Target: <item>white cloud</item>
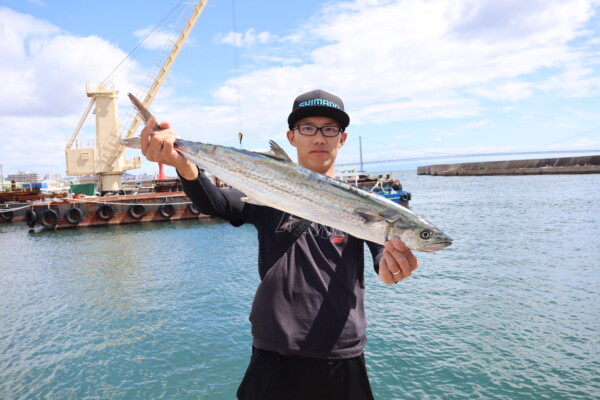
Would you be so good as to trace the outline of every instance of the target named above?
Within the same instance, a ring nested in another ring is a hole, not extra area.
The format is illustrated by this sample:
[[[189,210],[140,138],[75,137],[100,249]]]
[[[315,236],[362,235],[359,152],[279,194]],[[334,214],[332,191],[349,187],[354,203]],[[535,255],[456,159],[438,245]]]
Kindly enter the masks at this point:
[[[457,132],[468,130],[478,129],[488,127],[492,127],[496,126],[494,122],[490,120],[483,120],[471,123],[462,126],[456,129]]]
[[[219,43],[228,44],[234,46],[244,47],[249,46],[253,46],[258,44],[263,45],[278,40],[276,36],[268,32],[262,32],[256,33],[255,29],[251,28],[244,33],[240,33],[231,31],[225,35],[218,35],[216,39]]]
[[[540,127],[545,128],[557,128],[572,129],[570,130],[577,129],[581,129],[582,127],[570,122],[553,122],[549,123],[544,123],[540,125]]]
[[[298,93],[320,87],[341,95],[351,113],[353,123],[377,123],[421,119],[474,116],[482,113],[481,101],[514,102],[529,98],[540,91],[562,90],[572,96],[581,96],[596,93],[597,82],[592,73],[594,68],[577,70],[572,66],[589,64],[591,55],[583,49],[569,47],[569,42],[581,35],[590,35],[581,29],[593,14],[592,1],[578,0],[566,3],[561,0],[536,0],[525,2],[513,0],[500,4],[494,0],[479,1],[357,0],[353,2],[338,2],[324,8],[319,15],[311,17],[311,21],[328,21],[311,29],[309,57],[301,64],[290,64],[257,70],[240,77],[241,93],[260,93],[267,89]],[[259,108],[271,107],[264,103]]]
[[[414,135],[408,134],[401,134],[395,136],[390,139],[391,142],[397,141],[405,139],[408,139],[414,137]]]
[[[556,91],[560,92],[569,97],[586,97],[600,94],[600,77],[593,67],[585,67],[578,62],[575,62],[568,65],[563,72],[552,77],[540,84],[540,89],[547,92]],[[600,64],[598,61],[596,65]]]
[[[86,96],[86,82],[101,81],[126,56],[123,52],[106,41],[96,36],[80,37],[72,35],[45,21],[5,8],[0,8],[0,55],[0,85],[1,89],[0,104],[0,124],[3,129],[0,157],[5,165],[10,166],[11,170],[45,170],[42,166],[55,165],[54,169],[64,173],[64,149],[67,140],[74,130],[89,100]],[[138,85],[139,68],[132,62],[127,69],[117,78],[116,85],[123,90],[131,90]]]
[[[472,93],[483,98],[496,101],[516,102],[530,97],[534,93],[531,89],[533,83],[525,82],[510,82],[496,86],[477,88],[472,90]]]
[[[150,26],[145,28],[133,31],[133,35],[141,39],[140,45],[144,48],[154,50],[170,49],[173,43],[178,39],[178,35],[173,31],[163,31],[154,26]]]
[[[59,117],[82,111],[86,101],[84,82],[102,80],[125,57],[124,53],[104,40],[95,36],[81,37],[73,36],[46,22],[5,8],[0,8],[0,24],[3,28],[0,32],[0,53],[4,55],[0,62],[0,86],[4,95],[0,97],[0,116],[30,116],[34,115]],[[134,79],[136,67],[134,62],[126,72],[119,77],[117,83],[125,87],[131,86]]]
[[[253,132],[255,140],[281,136],[291,105],[290,93],[296,94],[316,88],[332,91],[343,98],[354,125],[385,124],[405,121],[468,118],[482,125],[463,125],[463,129],[493,127],[492,117],[484,115],[492,102],[497,110],[514,110],[522,101],[541,94],[544,98],[591,97],[600,95],[600,76],[597,46],[598,27],[591,22],[598,0],[505,0],[356,0],[326,4],[317,14],[310,17],[312,30],[294,29],[291,35],[250,29],[242,33],[229,32],[215,37],[212,43],[237,44],[244,61],[239,81],[243,131]],[[48,157],[47,149],[37,151],[32,133],[44,131],[45,139],[50,139],[60,165],[64,165],[62,149],[87,103],[82,83],[105,78],[126,54],[101,37],[72,35],[45,21],[0,7],[0,86],[6,95],[0,96],[0,124],[28,144],[36,163]],[[223,82],[212,82],[212,98],[186,98],[164,86],[152,109],[160,116],[162,110],[183,137],[223,143],[230,131],[234,138],[237,123],[237,77]],[[134,62],[119,78],[117,84],[122,93],[140,85],[136,77],[145,75]],[[17,139],[3,140],[2,157],[18,146]],[[11,157],[10,162],[31,163]],[[535,114],[536,121],[548,120]]]

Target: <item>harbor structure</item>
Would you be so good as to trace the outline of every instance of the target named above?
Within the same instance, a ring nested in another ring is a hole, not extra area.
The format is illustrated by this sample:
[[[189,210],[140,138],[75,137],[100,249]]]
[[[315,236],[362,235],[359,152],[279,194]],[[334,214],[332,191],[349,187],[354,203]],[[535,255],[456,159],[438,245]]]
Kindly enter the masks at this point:
[[[562,174],[595,174],[600,173],[600,155],[593,155],[589,156],[534,159],[482,162],[465,163],[443,164],[423,166],[419,166],[417,169],[417,175],[452,176],[481,176],[504,175],[539,175]]]
[[[121,127],[118,114],[118,91],[108,79],[99,83],[86,83],[86,94],[91,99],[80,121],[65,148],[65,156],[68,175],[84,177],[95,176],[100,196],[90,196],[80,192],[81,186],[72,193],[72,197],[56,200],[35,202],[30,205],[24,217],[26,223],[30,228],[39,227],[50,229],[146,222],[198,218],[202,216],[182,190],[178,180],[156,180],[151,192],[134,189],[125,189],[123,183],[123,175],[126,171],[141,167],[141,160],[140,156],[130,159],[126,158],[124,148],[120,143],[121,137],[130,138],[135,134],[141,120],[136,113],[132,120],[131,124]],[[144,107],[149,107],[159,90],[181,49],[196,23],[206,4],[206,0],[200,0],[194,5],[186,2],[182,3],[190,12],[188,17],[182,17],[175,28],[179,33],[177,40],[171,41],[172,46],[166,54],[165,60],[151,79],[151,84],[138,95],[143,101]],[[80,147],[78,137],[90,112],[95,113],[95,138],[93,146]],[[95,194],[96,190],[90,190]]]
[[[87,83],[86,88],[87,96],[91,98],[90,102],[80,121],[65,148],[67,175],[78,176],[94,174],[99,176],[100,193],[117,193],[122,192],[122,176],[125,171],[142,167],[140,156],[129,160],[125,158],[124,148],[119,142],[123,130],[124,138],[129,138],[134,135],[141,121],[140,117],[136,115],[130,125],[122,130],[118,116],[118,91],[114,88],[114,83],[105,81],[100,83]],[[200,0],[194,7],[190,15],[187,19],[163,64],[156,73],[150,86],[145,93],[143,103],[145,107],[149,107],[157,94],[180,51],[196,23],[207,2]],[[96,133],[95,146],[79,148],[76,140],[84,123],[92,109],[96,117]]]

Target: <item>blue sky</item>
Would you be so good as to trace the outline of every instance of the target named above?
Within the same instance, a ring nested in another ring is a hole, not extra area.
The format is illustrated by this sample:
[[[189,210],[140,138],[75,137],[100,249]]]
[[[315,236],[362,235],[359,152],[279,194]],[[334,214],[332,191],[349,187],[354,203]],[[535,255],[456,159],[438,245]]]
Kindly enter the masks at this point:
[[[596,0],[428,0],[364,0],[329,2],[311,0],[302,2],[210,0],[151,108],[160,120],[168,120],[181,138],[236,147],[239,126],[244,133],[244,148],[266,150],[268,139],[277,140],[294,158],[295,152],[285,141],[286,120],[295,96],[318,87],[341,96],[351,117],[348,142],[338,158],[338,164],[358,161],[358,136],[362,138],[364,161],[475,153],[600,149],[600,2]],[[115,1],[0,0],[0,145],[0,160],[5,174],[21,171],[65,173],[64,148],[89,102],[85,92],[86,82],[101,82],[141,40],[143,33],[157,24],[180,2],[176,0]],[[120,94],[122,123],[131,109],[124,94],[141,86],[159,56],[157,50],[142,51],[114,81]],[[369,166],[373,170],[400,170],[434,162],[416,162]],[[156,166],[145,161],[142,168],[131,173],[155,172]],[[233,35],[237,35],[237,75],[235,65]],[[87,131],[93,130],[93,120],[88,121]],[[130,157],[140,153],[127,151]]]

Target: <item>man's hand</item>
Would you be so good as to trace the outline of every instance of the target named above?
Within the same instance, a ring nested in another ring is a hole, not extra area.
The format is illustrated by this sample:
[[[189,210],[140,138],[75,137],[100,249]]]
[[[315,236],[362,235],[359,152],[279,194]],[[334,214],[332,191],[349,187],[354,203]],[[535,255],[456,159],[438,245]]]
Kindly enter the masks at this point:
[[[190,180],[196,179],[198,175],[198,169],[194,164],[188,161],[172,147],[177,135],[170,129],[170,125],[166,122],[160,123],[161,131],[153,131],[156,121],[153,115],[145,125],[141,133],[141,149],[142,153],[148,160],[175,167],[183,178]]]
[[[384,244],[385,248],[382,258],[379,265],[379,275],[381,280],[388,284],[393,284],[410,276],[413,271],[418,267],[418,260],[402,241],[396,238],[394,238]]]

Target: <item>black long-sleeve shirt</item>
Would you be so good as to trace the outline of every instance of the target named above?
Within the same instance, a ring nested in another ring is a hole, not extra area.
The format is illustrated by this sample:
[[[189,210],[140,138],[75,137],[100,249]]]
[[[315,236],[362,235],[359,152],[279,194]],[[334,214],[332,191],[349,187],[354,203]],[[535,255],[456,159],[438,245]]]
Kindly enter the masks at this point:
[[[236,227],[249,222],[257,228],[259,246],[258,267],[261,280],[254,299],[250,316],[254,346],[286,355],[294,354],[309,357],[335,359],[355,357],[362,353],[366,342],[366,320],[364,308],[364,242],[368,245],[373,256],[376,272],[383,253],[383,246],[362,240],[332,228],[314,222],[285,252],[284,246],[288,246],[293,236],[292,230],[302,219],[273,208],[248,204],[240,199],[245,195],[236,189],[215,187],[201,172],[197,180],[191,181],[180,178],[185,192],[203,213],[224,218]],[[278,260],[273,261],[273,254],[283,254]]]

